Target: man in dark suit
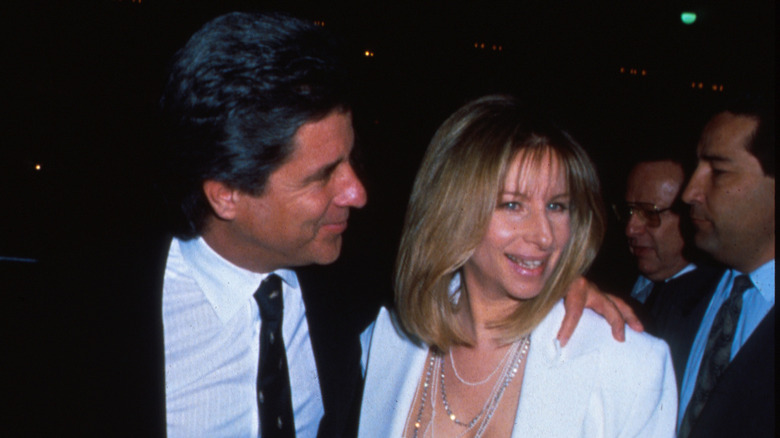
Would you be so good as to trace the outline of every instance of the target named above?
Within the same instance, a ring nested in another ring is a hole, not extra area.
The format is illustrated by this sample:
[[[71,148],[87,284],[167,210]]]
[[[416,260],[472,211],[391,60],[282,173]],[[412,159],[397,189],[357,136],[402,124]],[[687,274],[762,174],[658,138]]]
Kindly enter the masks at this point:
[[[624,203],[613,206],[619,218],[625,225],[625,233],[631,253],[635,258],[640,273],[631,293],[635,309],[650,333],[663,339],[674,338],[679,342],[672,342],[670,346],[679,388],[684,373],[688,352],[698,327],[693,321],[700,320],[702,315],[692,316],[698,304],[703,300],[708,300],[723,271],[720,267],[695,249],[692,237],[692,227],[680,197],[686,178],[687,160],[670,151],[658,152],[654,149],[634,165],[627,180]]]
[[[170,198],[184,213],[167,255],[162,304],[165,340],[167,433],[169,437],[212,436],[341,436],[347,434],[346,413],[355,402],[361,374],[354,354],[338,357],[332,353],[335,343],[332,323],[317,327],[327,309],[311,304],[318,286],[307,283],[289,268],[334,262],[339,256],[350,209],[363,207],[367,195],[352,166],[354,139],[347,80],[336,46],[324,31],[312,23],[286,16],[231,13],[213,20],[200,29],[176,55],[162,102],[163,112],[171,132]],[[270,322],[263,303],[252,298],[256,289],[273,274],[282,280],[269,297],[282,300],[281,331],[268,334],[270,346],[283,339],[286,372],[280,373],[289,392],[283,398],[271,399],[271,389],[261,387],[271,374],[257,358],[272,354],[258,347],[257,334]],[[290,411],[266,416],[264,410],[283,405]]]
[[[338,437],[356,435],[352,408],[359,404],[361,384],[359,333],[372,316],[371,311],[351,302],[345,285],[352,280],[308,266],[334,263],[339,256],[350,210],[365,205],[366,191],[351,165],[354,142],[349,81],[341,46],[319,25],[281,14],[230,13],[214,19],[197,31],[174,57],[161,104],[166,134],[160,187],[172,218],[163,224],[125,228],[94,244],[75,238],[78,254],[70,247],[45,260],[48,292],[52,296],[41,321],[48,335],[40,363],[35,365],[35,385],[24,388],[36,403],[24,410],[24,435],[59,434],[86,436],[261,436]],[[263,421],[265,406],[282,409]],[[262,317],[264,300],[276,304]],[[265,282],[275,287],[262,292]]]
[[[691,206],[691,217],[696,228],[695,244],[728,268],[708,296],[686,314],[667,315],[666,324],[692,325],[696,329],[667,334],[666,338],[675,352],[675,343],[689,345],[684,355],[687,362],[682,380],[678,426],[679,437],[775,436],[774,367],[775,348],[774,339],[774,251],[775,239],[774,114],[770,107],[753,97],[735,103],[715,115],[704,128],[697,149],[698,165],[681,198]]]

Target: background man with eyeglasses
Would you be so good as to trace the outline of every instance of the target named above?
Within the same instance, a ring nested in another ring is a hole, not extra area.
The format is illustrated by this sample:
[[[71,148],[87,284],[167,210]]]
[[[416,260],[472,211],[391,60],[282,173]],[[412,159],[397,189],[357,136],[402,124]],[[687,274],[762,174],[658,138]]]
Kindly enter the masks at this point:
[[[652,157],[641,159],[634,166],[628,176],[625,195],[625,202],[613,206],[619,220],[625,224],[625,232],[630,252],[636,259],[637,268],[640,273],[631,291],[631,297],[650,308],[657,300],[657,296],[661,289],[666,290],[675,289],[672,281],[693,273],[701,266],[705,266],[705,271],[696,272],[694,276],[701,280],[714,275],[713,270],[702,259],[702,254],[697,252],[691,241],[691,225],[679,198],[685,179],[685,162],[680,158],[668,154],[662,158]],[[686,284],[688,290],[692,285]]]
[[[665,160],[644,161],[637,163],[629,174],[626,190],[625,201],[619,213],[625,222],[625,232],[631,254],[636,258],[637,267],[641,274],[634,285],[631,296],[642,303],[646,303],[655,283],[663,282],[695,269],[695,265],[689,262],[683,252],[685,243],[681,230],[681,220],[678,207],[678,196],[684,180],[684,171],[681,163],[669,159]]]
[[[635,164],[628,176],[624,202],[613,206],[618,217],[625,225],[625,232],[631,254],[635,257],[639,275],[631,292],[635,309],[650,333],[661,337],[685,334],[684,338],[691,341],[674,344],[672,354],[679,386],[687,359],[687,353],[698,326],[691,318],[684,318],[687,324],[668,324],[669,320],[678,321],[682,315],[690,315],[699,303],[708,297],[722,273],[722,269],[708,260],[693,245],[690,221],[679,198],[685,181],[686,161],[670,152],[664,155],[649,154]]]

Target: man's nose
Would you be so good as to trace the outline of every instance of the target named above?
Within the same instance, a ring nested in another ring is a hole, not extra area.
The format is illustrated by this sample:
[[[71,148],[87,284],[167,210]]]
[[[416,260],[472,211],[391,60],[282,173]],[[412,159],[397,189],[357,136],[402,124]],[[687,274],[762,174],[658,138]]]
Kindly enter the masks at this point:
[[[338,205],[344,207],[362,208],[367,203],[367,194],[365,188],[351,165],[347,165],[344,171],[338,193],[334,201]]]
[[[637,212],[633,212],[629,215],[627,225],[626,223],[625,233],[627,237],[635,237],[642,234],[646,231],[646,220],[642,217]]]
[[[682,194],[681,199],[687,204],[702,203],[703,197],[703,188],[705,181],[705,176],[701,167],[702,166],[697,166]]]

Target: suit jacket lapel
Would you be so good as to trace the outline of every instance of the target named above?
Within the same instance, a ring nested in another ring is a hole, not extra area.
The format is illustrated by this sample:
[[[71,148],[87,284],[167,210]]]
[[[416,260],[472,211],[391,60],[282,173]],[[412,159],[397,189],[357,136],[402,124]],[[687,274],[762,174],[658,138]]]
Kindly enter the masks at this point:
[[[354,436],[356,432],[358,410],[362,387],[359,335],[361,329],[345,314],[347,310],[340,299],[345,295],[338,282],[318,267],[308,267],[296,270],[301,287],[320,386],[325,412],[318,431],[318,437],[329,437]]]
[[[691,437],[728,436],[774,436],[775,400],[775,357],[774,353],[775,339],[775,309],[773,307],[756,328],[734,358],[713,390],[698,419],[691,433]]]
[[[711,298],[723,273],[723,269],[706,265],[701,265],[695,270],[669,282],[667,286],[657,298],[656,305],[652,311],[653,318],[647,327],[649,333],[665,340],[669,345],[675,370],[675,374],[678,388],[682,386],[682,381],[692,345]]]

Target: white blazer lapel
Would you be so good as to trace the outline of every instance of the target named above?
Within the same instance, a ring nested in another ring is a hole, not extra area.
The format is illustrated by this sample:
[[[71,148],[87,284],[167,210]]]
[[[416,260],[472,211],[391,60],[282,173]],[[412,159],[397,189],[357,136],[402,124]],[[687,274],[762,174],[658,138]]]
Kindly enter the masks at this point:
[[[365,389],[361,409],[359,432],[359,437],[373,438],[384,437],[401,437],[412,401],[425,364],[428,349],[417,347],[397,334],[387,309],[382,309],[376,321],[368,353],[368,365],[366,372]]]
[[[513,433],[512,437],[538,437],[577,436],[571,434],[581,430],[588,407],[588,401],[591,396],[595,380],[593,376],[597,369],[596,361],[587,359],[598,350],[589,349],[587,344],[570,342],[564,349],[560,348],[556,336],[564,314],[562,304],[558,302],[531,335],[531,345],[528,355]]]

